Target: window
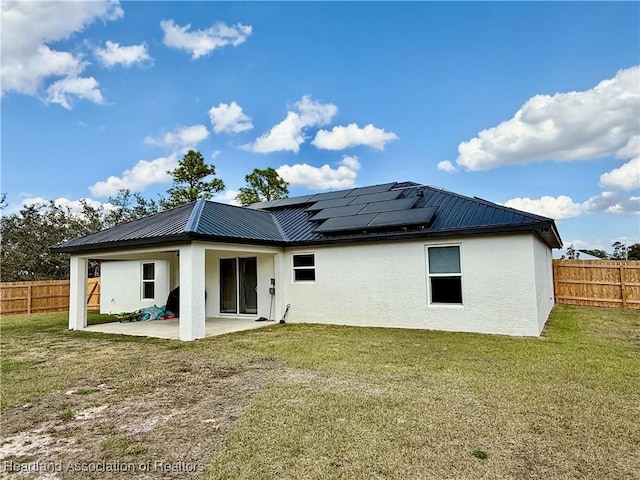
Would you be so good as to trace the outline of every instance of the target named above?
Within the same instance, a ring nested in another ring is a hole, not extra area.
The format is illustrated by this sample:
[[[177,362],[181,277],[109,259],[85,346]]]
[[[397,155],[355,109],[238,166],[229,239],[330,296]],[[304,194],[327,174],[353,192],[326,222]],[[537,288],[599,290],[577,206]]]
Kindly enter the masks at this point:
[[[155,263],[142,263],[142,299],[155,299]]]
[[[460,246],[443,246],[441,247],[428,247],[428,271],[430,294],[430,303],[435,304],[462,304],[462,279],[460,255]]]
[[[315,261],[314,254],[298,254],[292,255],[293,263],[293,278],[294,282],[311,282],[315,281]]]

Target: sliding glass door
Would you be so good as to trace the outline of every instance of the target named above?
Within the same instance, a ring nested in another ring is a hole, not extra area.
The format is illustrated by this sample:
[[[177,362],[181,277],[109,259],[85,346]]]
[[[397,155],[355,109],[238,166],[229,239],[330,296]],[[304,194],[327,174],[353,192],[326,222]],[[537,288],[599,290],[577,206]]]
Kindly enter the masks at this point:
[[[220,259],[220,312],[230,314],[257,314],[257,257],[250,257],[248,258],[242,258]]]
[[[220,313],[237,313],[237,291],[236,259],[220,259]]]
[[[243,314],[257,314],[257,257],[252,257],[250,258],[238,258],[239,282],[239,312]]]

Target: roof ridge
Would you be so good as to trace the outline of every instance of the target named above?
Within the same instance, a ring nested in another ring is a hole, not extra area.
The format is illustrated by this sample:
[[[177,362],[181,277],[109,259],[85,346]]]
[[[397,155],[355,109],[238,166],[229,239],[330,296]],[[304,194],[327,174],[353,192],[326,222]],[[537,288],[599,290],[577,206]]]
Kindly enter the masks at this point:
[[[235,205],[227,203],[224,203],[212,200],[203,200],[202,206],[197,213],[195,210],[199,208],[197,206],[192,215],[197,214],[197,222],[199,222],[204,210],[205,204],[214,204],[223,208],[230,208],[240,210],[247,212],[255,212],[259,215],[265,215],[269,217],[270,221],[274,224],[283,240],[286,241],[287,237],[281,225],[271,211],[251,208],[247,205]]]
[[[186,225],[184,231],[187,232],[197,232],[202,214],[205,204],[206,200],[202,199],[198,199],[193,207]]]
[[[269,214],[278,231],[282,237],[283,241],[288,241],[289,239],[287,235],[282,226],[278,220],[274,215],[272,212],[265,212]]]

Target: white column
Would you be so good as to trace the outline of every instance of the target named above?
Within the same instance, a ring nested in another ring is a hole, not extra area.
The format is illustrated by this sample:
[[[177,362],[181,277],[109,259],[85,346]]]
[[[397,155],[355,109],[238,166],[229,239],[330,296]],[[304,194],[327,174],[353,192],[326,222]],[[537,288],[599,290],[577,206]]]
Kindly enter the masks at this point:
[[[180,301],[179,324],[179,340],[188,341],[205,337],[205,250],[202,245],[192,244],[180,248],[179,256],[180,260]]]
[[[69,330],[81,330],[87,326],[87,311],[86,307],[87,295],[87,282],[88,268],[87,259],[72,255],[70,259],[70,293],[69,316]]]

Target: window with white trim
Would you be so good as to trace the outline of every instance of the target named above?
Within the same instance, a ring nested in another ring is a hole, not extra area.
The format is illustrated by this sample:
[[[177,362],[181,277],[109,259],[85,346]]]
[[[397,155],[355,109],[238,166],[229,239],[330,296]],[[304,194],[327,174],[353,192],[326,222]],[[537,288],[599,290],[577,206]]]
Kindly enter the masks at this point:
[[[304,253],[306,254],[292,254],[293,274],[293,282],[315,282],[315,254]]]
[[[142,299],[155,299],[155,263],[142,263]]]
[[[460,254],[460,246],[436,246],[434,247],[427,247],[427,265],[429,285],[429,296],[431,304],[462,304],[462,278]]]

